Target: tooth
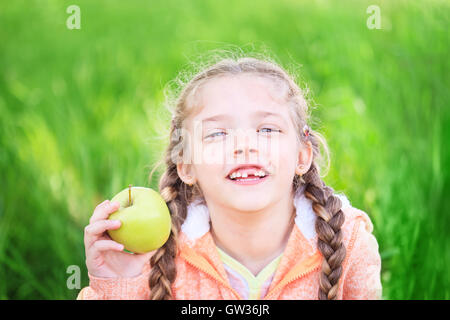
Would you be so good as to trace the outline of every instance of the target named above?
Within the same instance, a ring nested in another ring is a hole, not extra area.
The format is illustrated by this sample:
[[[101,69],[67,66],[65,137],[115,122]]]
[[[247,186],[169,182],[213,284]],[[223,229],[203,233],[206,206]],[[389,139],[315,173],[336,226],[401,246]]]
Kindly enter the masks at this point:
[[[235,174],[234,171],[231,175],[230,173],[230,178],[233,179],[235,178]]]
[[[267,174],[263,171],[261,171],[261,176],[265,176]]]
[[[236,177],[239,177],[237,178],[241,177],[241,173],[239,172],[237,172],[236,175]]]
[[[242,177],[245,178],[248,176],[247,173],[243,172],[245,173],[242,173]]]

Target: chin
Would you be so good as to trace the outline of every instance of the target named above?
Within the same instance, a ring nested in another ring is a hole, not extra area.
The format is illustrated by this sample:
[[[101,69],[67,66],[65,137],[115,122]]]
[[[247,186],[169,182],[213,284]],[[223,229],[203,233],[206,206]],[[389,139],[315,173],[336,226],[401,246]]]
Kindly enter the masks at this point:
[[[247,198],[237,199],[232,199],[234,200],[230,203],[230,207],[238,211],[248,212],[252,212],[261,210],[267,207],[270,203],[268,196],[263,199],[248,199],[248,196]]]

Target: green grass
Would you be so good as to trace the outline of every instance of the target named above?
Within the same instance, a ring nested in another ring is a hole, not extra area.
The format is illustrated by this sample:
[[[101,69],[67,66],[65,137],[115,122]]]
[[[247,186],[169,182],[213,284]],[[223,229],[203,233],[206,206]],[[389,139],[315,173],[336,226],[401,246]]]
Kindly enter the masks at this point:
[[[79,291],[66,288],[68,265],[80,265],[82,272],[82,287],[88,284],[83,242],[83,229],[97,204],[130,184],[157,187],[158,174],[149,182],[148,174],[164,150],[170,114],[163,108],[163,87],[190,61],[210,50],[236,46],[251,51],[269,51],[289,70],[297,70],[301,82],[310,88],[315,125],[326,137],[332,153],[331,168],[325,180],[337,190],[345,192],[355,206],[367,212],[373,221],[382,259],[383,299],[450,299],[450,251],[447,229],[450,224],[449,180],[449,98],[448,31],[450,7],[446,1],[258,1],[223,1],[75,1],[11,1],[0,4],[0,180],[0,299],[73,299]],[[372,4],[381,6],[382,30],[368,30],[366,8]],[[68,30],[66,7],[77,3],[81,9],[81,30]]]

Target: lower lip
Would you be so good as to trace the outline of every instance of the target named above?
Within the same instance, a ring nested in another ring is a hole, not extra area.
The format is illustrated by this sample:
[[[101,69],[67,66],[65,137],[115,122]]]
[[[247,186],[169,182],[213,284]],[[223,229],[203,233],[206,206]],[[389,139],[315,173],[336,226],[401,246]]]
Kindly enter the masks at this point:
[[[253,185],[261,183],[265,181],[268,177],[269,176],[263,176],[265,177],[254,179],[256,180],[251,179],[243,180],[237,181],[239,180],[234,180],[227,178],[230,181],[235,184],[240,185]]]

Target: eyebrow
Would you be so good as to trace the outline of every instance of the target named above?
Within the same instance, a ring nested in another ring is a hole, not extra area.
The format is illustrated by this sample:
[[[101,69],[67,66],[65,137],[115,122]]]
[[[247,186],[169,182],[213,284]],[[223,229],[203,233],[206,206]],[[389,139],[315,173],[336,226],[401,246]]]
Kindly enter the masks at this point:
[[[223,120],[230,120],[231,117],[229,115],[225,114],[220,114],[216,115],[206,118],[202,120],[203,123],[208,122],[217,122]]]
[[[218,122],[222,120],[230,120],[231,116],[227,114],[219,114],[203,119],[202,121],[203,123],[208,122]],[[280,115],[276,113],[265,111],[258,111],[254,113],[254,116],[261,118],[265,118],[271,116],[273,116],[279,118],[284,122],[285,122],[284,118]]]

